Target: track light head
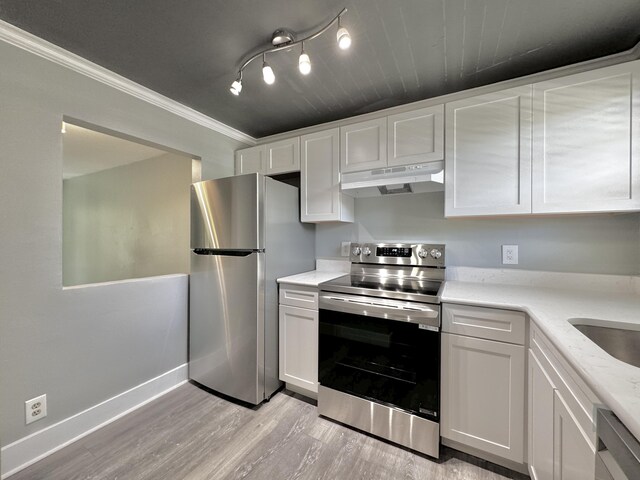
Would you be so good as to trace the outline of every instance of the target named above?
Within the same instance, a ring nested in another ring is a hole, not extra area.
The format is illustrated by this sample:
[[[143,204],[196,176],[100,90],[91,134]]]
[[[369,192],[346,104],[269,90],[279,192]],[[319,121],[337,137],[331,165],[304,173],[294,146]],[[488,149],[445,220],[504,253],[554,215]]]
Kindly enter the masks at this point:
[[[299,58],[299,71],[304,75],[308,75],[311,71],[311,64],[309,56],[305,53],[302,53]]]
[[[337,33],[337,39],[338,45],[340,49],[345,50],[349,48],[351,44],[351,39],[350,35],[348,31],[345,27],[340,27]]]
[[[235,95],[236,96],[238,96],[242,90],[242,88],[241,77],[239,76],[232,84],[230,88],[231,93]]]
[[[266,84],[271,85],[275,82],[275,75],[272,69],[269,64],[265,61],[263,61],[263,66],[262,70],[263,74],[263,79]]]
[[[304,47],[304,42],[302,45],[302,49],[301,54],[299,58],[299,69],[300,73],[304,75],[308,75],[311,71],[311,64],[310,59],[307,53],[305,52]]]

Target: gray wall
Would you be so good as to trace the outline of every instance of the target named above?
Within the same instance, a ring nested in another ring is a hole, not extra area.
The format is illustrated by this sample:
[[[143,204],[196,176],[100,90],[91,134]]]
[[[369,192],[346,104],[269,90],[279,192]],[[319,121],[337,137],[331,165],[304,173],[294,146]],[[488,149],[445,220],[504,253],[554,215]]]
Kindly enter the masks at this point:
[[[189,272],[189,240],[190,188],[192,173],[191,158],[172,154],[165,154],[157,157],[110,169],[68,179],[63,181],[63,285],[67,286],[168,274]]]
[[[203,179],[233,175],[233,151],[243,146],[236,141],[17,48],[0,41],[0,263],[0,438],[3,446],[48,426],[159,375],[187,361],[187,276],[171,276],[67,289],[62,288],[62,142],[60,130],[63,115],[78,119],[201,158]],[[29,426],[24,426],[24,401],[44,393],[48,394],[48,417]]]
[[[496,268],[513,268],[548,271],[619,274],[640,274],[640,214],[561,215],[541,217],[516,217],[461,219],[444,219],[444,196],[442,192],[359,199],[355,201],[356,224],[319,224],[316,231],[316,256],[340,256],[340,241],[427,241],[447,244],[447,266],[466,266]],[[501,248],[503,244],[519,244],[519,265],[501,265]]]

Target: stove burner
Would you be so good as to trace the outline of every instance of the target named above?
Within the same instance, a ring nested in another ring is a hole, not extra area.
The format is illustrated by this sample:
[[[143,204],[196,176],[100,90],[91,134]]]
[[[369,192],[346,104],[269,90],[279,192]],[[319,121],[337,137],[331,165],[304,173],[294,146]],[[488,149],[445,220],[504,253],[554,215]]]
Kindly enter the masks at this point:
[[[427,282],[415,280],[393,279],[394,280],[384,279],[364,279],[351,276],[350,282],[352,287],[386,291],[395,292],[411,293],[427,295],[437,295],[440,286],[440,282]]]
[[[350,274],[320,284],[320,291],[340,293],[436,304],[440,303],[439,294],[445,280],[444,254],[445,246],[441,244],[383,244],[366,243],[364,244],[352,244],[351,265]],[[431,256],[431,251],[439,253]]]

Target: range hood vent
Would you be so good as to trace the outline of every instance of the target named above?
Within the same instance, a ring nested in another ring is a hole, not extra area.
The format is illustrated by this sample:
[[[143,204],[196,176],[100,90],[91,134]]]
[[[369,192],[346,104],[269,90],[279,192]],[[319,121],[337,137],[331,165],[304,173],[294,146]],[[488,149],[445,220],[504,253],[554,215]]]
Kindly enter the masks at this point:
[[[444,162],[436,161],[417,165],[392,167],[360,172],[348,173],[341,175],[341,189],[344,194],[358,198],[411,193],[422,193],[440,191],[444,190],[443,182],[444,178]]]

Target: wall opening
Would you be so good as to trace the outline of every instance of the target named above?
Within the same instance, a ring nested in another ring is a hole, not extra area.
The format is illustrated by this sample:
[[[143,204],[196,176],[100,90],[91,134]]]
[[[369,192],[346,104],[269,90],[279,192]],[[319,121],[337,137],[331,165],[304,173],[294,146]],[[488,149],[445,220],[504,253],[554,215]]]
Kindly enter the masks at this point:
[[[62,129],[63,149],[63,287],[189,272],[189,229],[190,185],[200,177],[200,160],[189,155],[92,126],[65,118]]]

